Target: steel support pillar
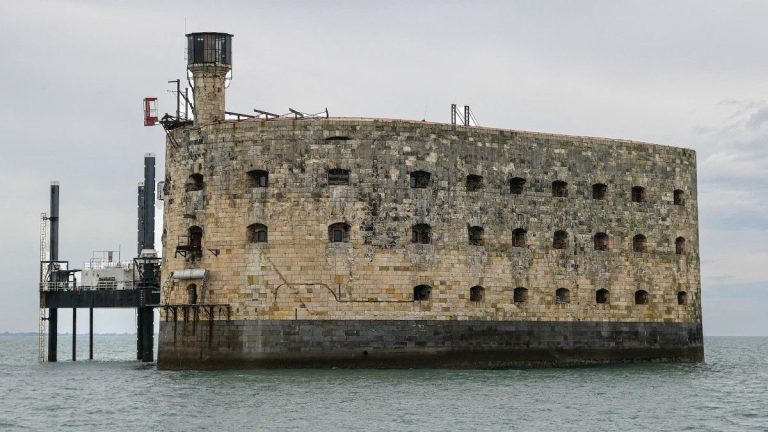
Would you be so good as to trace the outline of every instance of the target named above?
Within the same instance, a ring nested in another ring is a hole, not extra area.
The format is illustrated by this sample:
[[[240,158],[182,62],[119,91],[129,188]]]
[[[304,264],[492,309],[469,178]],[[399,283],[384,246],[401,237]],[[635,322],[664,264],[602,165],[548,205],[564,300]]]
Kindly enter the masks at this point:
[[[94,340],[93,331],[93,308],[90,308],[89,311],[89,360],[93,360],[93,338]]]
[[[58,310],[55,308],[49,308],[48,325],[48,354],[47,356],[48,362],[57,362],[57,314]]]
[[[72,312],[72,361],[76,361],[76,348],[77,326],[77,309],[73,307]]]
[[[137,329],[139,333],[138,359],[144,362],[152,362],[154,359],[153,347],[154,349],[154,321],[153,308],[149,307],[140,307],[138,310],[138,316],[139,328]]]

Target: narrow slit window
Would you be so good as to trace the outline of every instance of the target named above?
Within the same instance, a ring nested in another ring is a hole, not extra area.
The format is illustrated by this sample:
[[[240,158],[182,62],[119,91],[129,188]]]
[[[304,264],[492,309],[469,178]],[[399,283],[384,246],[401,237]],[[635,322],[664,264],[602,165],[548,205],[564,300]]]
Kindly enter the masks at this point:
[[[677,301],[678,305],[687,305],[688,301],[687,298],[687,294],[685,291],[681,291],[677,293]]]
[[[349,171],[344,169],[334,168],[336,169],[328,169],[328,185],[334,186],[337,185],[349,185]]]
[[[673,191],[673,201],[674,205],[683,206],[685,203],[685,194],[683,190],[677,189]]]
[[[187,303],[190,304],[197,304],[197,288],[195,284],[191,284],[187,286]]]
[[[684,237],[678,237],[675,242],[675,250],[677,255],[682,255],[686,253],[686,241]]]

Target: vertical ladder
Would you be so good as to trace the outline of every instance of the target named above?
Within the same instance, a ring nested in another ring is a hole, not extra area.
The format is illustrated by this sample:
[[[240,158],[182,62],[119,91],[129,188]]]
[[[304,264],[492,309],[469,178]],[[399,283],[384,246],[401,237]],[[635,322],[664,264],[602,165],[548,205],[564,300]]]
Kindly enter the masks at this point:
[[[47,214],[43,212],[40,219],[40,259],[39,270],[40,272],[38,290],[42,290],[45,276],[42,262],[48,260],[47,239]],[[46,322],[47,320],[45,308],[41,307],[39,309],[39,343],[38,358],[39,362],[44,362],[46,354]]]

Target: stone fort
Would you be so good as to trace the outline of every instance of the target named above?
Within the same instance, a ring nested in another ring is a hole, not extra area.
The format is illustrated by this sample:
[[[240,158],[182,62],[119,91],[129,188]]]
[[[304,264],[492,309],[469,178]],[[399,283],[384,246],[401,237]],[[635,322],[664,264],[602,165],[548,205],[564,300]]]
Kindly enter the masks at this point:
[[[486,368],[642,361],[703,361],[697,212],[696,157],[693,150],[629,141],[400,120],[345,118],[269,118],[225,119],[225,76],[231,65],[231,35],[219,33],[188,34],[188,66],[194,77],[194,121],[180,122],[167,132],[163,239],[163,282],[158,366],[162,368],[267,367],[439,367]]]

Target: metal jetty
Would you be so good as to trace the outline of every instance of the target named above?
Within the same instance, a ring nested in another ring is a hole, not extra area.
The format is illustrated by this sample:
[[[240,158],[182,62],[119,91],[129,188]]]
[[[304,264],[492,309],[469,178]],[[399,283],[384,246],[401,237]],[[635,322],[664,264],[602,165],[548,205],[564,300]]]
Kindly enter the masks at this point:
[[[57,362],[57,343],[58,309],[72,308],[72,361],[76,360],[77,309],[89,309],[89,359],[93,359],[93,308],[134,308],[137,312],[137,359],[146,362],[154,360],[154,321],[153,308],[158,306],[160,299],[160,259],[155,251],[154,242],[155,157],[151,153],[144,156],[144,181],[138,186],[138,240],[137,257],[128,262],[120,262],[119,255],[116,262],[113,251],[105,251],[103,256],[93,258],[80,269],[72,269],[69,262],[59,258],[59,182],[52,182],[50,189],[50,213],[41,215],[39,283],[40,307],[39,342],[39,361]]]

